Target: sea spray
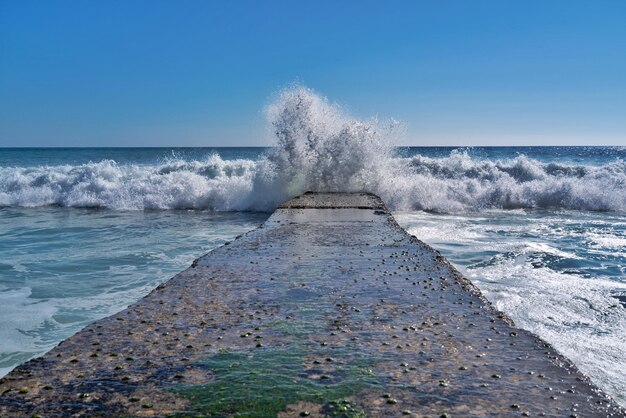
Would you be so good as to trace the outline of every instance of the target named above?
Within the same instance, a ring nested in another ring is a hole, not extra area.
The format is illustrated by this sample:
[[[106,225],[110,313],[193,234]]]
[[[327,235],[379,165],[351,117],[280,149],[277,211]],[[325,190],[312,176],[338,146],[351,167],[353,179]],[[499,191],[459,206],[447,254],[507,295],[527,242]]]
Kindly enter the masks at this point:
[[[379,194],[392,210],[421,210],[444,213],[476,212],[485,210],[530,208],[611,211],[626,211],[626,164],[623,159],[616,158],[601,165],[587,165],[571,162],[542,161],[522,155],[495,160],[473,156],[467,151],[452,151],[446,156],[434,157],[420,154],[402,158],[391,145],[397,137],[400,125],[392,120],[383,123],[375,119],[361,120],[350,116],[339,106],[305,86],[293,86],[282,91],[266,108],[267,121],[275,146],[257,159],[226,160],[216,154],[189,160],[177,156],[152,164],[124,163],[108,160],[72,165],[45,165],[21,167],[0,166],[0,207],[30,207],[52,205],[72,207],[94,207],[118,210],[169,209],[204,209],[220,211],[271,211],[284,200],[306,191],[367,191]]]
[[[263,209],[271,210],[284,200],[307,191],[376,191],[384,188],[393,162],[390,141],[399,124],[393,119],[384,124],[375,119],[364,121],[349,117],[337,104],[331,104],[326,98],[303,86],[295,86],[282,91],[276,100],[266,107],[266,115],[276,146],[259,162],[250,198],[246,201],[246,208],[254,210]]]

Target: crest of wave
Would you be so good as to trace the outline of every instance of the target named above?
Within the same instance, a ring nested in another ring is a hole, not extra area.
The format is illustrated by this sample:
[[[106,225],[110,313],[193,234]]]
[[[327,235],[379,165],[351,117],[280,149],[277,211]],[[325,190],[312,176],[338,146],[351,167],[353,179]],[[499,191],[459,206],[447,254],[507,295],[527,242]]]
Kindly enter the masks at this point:
[[[218,155],[212,155],[198,162],[175,159],[154,165],[121,164],[108,160],[77,165],[22,167],[0,167],[0,207],[9,206],[34,207],[52,205],[72,207],[96,207],[120,210],[167,209],[203,209],[207,208],[230,210],[239,204],[242,196],[248,195],[256,163],[249,160],[224,161]]]
[[[271,209],[284,200],[307,191],[375,191],[384,189],[383,185],[389,177],[385,176],[394,164],[389,143],[390,136],[399,124],[392,120],[385,124],[380,123],[377,119],[361,120],[349,117],[338,105],[330,103],[326,98],[303,86],[295,86],[282,91],[274,102],[267,106],[266,115],[277,146],[259,162],[253,184],[253,191],[244,206],[258,210]]]
[[[546,208],[622,211],[626,208],[626,164],[620,160],[600,166],[573,165],[541,162],[522,155],[512,159],[493,161],[472,157],[466,152],[453,151],[448,157],[432,158],[418,155],[408,160],[411,168],[411,174],[400,181],[396,188],[400,195],[395,202],[394,207],[445,212],[479,211],[493,209]]]

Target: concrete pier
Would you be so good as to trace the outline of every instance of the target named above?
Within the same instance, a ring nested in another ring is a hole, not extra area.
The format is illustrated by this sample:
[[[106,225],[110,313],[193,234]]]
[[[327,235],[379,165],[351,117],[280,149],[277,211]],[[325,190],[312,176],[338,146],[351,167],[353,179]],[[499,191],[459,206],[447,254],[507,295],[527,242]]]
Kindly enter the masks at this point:
[[[281,417],[316,416],[359,417],[417,416],[421,417],[516,416],[587,417],[626,416],[624,412],[551,346],[529,332],[520,329],[482,297],[479,291],[436,251],[401,229],[378,197],[363,193],[350,194],[310,193],[286,202],[260,227],[196,260],[191,266],[124,311],[91,324],[42,357],[25,363],[0,381],[0,416],[202,416]]]

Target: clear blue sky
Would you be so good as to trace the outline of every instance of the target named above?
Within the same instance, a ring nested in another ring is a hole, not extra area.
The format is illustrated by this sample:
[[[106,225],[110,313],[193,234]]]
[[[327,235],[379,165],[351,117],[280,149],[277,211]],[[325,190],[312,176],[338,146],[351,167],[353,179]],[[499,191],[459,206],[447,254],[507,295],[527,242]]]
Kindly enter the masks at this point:
[[[626,145],[626,0],[424,1],[153,1],[54,1],[0,0],[0,146],[196,146],[263,145],[263,107],[272,93],[297,80],[347,107],[354,116],[394,117],[406,122],[407,134],[401,143],[416,145]]]

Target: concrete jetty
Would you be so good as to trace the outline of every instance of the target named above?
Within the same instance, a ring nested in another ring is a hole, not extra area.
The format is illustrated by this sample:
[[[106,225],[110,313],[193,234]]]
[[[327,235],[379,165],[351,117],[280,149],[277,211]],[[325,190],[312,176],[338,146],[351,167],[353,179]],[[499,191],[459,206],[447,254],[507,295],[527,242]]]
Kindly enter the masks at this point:
[[[48,416],[193,416],[288,417],[311,416],[352,417],[428,416],[433,417],[507,416],[593,417],[626,416],[626,412],[582,375],[572,363],[535,335],[515,327],[511,320],[497,310],[443,256],[399,227],[379,197],[365,193],[308,193],[284,203],[262,226],[194,261],[192,266],[158,287],[139,302],[116,314],[93,323],[43,356],[21,365],[0,381],[0,416]]]

